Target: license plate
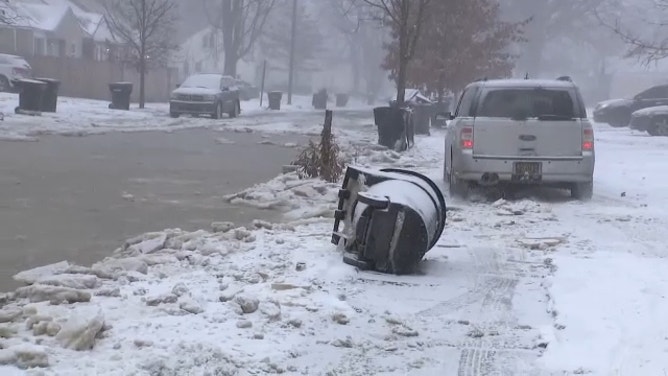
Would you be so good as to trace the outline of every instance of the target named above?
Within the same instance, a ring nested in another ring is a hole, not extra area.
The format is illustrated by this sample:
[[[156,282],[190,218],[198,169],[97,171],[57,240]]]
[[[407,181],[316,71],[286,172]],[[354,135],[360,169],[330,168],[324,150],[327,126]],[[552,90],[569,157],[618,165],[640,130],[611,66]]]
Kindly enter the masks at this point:
[[[532,176],[541,174],[542,166],[540,162],[514,162],[514,174],[520,176]]]

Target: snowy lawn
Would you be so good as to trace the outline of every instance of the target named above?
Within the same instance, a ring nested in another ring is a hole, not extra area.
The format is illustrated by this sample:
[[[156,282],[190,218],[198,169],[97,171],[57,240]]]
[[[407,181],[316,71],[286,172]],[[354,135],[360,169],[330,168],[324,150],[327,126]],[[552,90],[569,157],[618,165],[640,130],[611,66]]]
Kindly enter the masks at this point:
[[[43,113],[39,116],[20,115],[13,112],[18,105],[18,94],[0,93],[0,110],[4,115],[4,121],[0,122],[0,140],[36,141],[40,135],[53,134],[80,136],[118,131],[126,132],[139,131],[171,131],[190,128],[226,126],[231,124],[252,125],[263,124],[267,122],[276,123],[275,117],[280,117],[285,124],[293,125],[290,114],[318,114],[318,118],[322,112],[313,109],[309,98],[296,95],[292,105],[283,105],[281,111],[269,111],[267,100],[261,108],[259,99],[242,102],[242,115],[236,119],[215,120],[205,117],[196,118],[187,115],[176,119],[169,118],[169,105],[165,103],[147,103],[145,110],[138,109],[136,103],[131,104],[131,111],[112,110],[108,108],[110,101],[103,101],[64,97],[58,97],[57,113]],[[351,111],[365,110],[371,107],[352,101],[346,110]]]
[[[27,286],[0,298],[0,365],[0,375],[27,375],[22,369],[36,366],[46,375],[234,375],[269,374],[332,375],[544,375],[585,374],[663,375],[668,366],[665,354],[668,326],[661,321],[667,312],[665,266],[666,246],[660,231],[668,224],[664,208],[668,199],[665,165],[668,161],[668,139],[641,136],[630,131],[597,126],[597,166],[594,200],[584,203],[570,200],[566,192],[539,189],[514,202],[462,202],[450,200],[446,231],[435,248],[428,252],[419,274],[401,277],[360,271],[341,263],[341,254],[330,242],[337,185],[285,175],[225,198],[231,202],[285,212],[286,223],[274,224],[256,221],[253,228],[240,228],[230,223],[213,223],[210,231],[167,230],[130,239],[109,258],[87,268],[63,263],[17,275]],[[416,138],[418,147],[402,154],[363,145],[376,143],[370,117],[336,123],[334,128],[348,158],[363,166],[403,166],[427,173],[441,185],[443,132]],[[317,127],[272,127],[250,122],[230,130],[318,133]]]

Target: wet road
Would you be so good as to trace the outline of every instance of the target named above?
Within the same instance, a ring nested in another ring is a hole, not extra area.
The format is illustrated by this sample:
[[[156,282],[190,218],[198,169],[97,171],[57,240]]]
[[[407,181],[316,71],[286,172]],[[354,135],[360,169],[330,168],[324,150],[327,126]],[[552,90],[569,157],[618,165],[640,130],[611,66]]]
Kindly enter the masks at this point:
[[[270,179],[280,172],[282,166],[294,158],[297,150],[271,145],[260,145],[261,136],[254,134],[217,133],[209,130],[187,130],[177,132],[115,133],[80,138],[55,136],[41,137],[39,142],[29,143],[0,142],[0,291],[7,291],[18,286],[10,277],[21,270],[67,259],[84,265],[92,263],[110,254],[126,238],[145,232],[177,227],[188,230],[208,228],[212,221],[231,221],[243,225],[256,218],[272,219],[269,212],[229,206],[220,197]],[[274,142],[301,142],[293,137],[271,137]],[[220,136],[235,144],[219,144],[214,141]]]

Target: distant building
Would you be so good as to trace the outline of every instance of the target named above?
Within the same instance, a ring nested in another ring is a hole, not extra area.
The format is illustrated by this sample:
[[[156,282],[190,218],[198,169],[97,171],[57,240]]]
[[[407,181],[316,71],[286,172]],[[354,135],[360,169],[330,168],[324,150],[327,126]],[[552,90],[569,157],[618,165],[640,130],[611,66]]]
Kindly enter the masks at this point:
[[[35,56],[74,57],[101,61],[111,59],[116,55],[120,55],[121,46],[113,35],[103,14],[87,11],[76,3],[68,0],[7,0],[6,4],[0,4],[0,9],[8,13],[13,22],[6,25],[0,25],[0,52],[28,56]]]

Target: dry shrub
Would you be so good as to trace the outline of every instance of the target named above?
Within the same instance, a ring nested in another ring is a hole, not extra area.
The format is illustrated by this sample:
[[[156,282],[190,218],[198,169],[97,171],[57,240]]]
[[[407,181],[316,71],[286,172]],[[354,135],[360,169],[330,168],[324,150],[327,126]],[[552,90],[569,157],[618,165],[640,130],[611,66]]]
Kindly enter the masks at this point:
[[[318,177],[329,182],[338,182],[343,172],[344,164],[340,157],[340,149],[334,136],[331,131],[331,122],[329,126],[326,125],[321,134],[321,139],[319,143],[315,143],[310,139],[309,143],[292,164],[299,166],[299,173],[301,177],[313,178]]]

